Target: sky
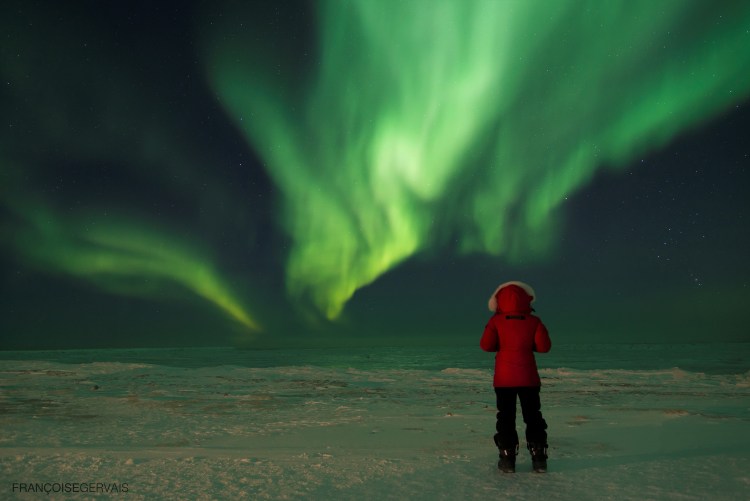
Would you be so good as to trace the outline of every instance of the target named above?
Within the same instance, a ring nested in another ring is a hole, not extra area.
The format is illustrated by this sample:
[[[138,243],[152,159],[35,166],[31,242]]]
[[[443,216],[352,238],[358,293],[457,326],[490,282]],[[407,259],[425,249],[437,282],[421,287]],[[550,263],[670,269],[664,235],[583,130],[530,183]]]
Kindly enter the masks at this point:
[[[476,344],[490,314],[485,304],[498,283],[525,280],[537,290],[536,311],[549,328],[553,343],[706,342],[748,341],[750,169],[750,4],[733,1],[530,1],[324,0],[277,2],[2,2],[0,18],[0,349],[204,346],[285,347]]]

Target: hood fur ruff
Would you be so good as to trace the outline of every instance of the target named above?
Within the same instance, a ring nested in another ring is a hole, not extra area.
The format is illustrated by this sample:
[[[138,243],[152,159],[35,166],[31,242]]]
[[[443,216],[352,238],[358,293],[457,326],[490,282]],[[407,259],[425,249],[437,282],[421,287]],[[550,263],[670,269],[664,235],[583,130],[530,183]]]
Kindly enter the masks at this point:
[[[510,285],[515,285],[521,287],[531,298],[531,304],[533,304],[536,299],[536,295],[532,287],[524,282],[516,281],[509,281],[498,286],[489,299],[488,304],[489,310],[494,313],[497,309],[497,300],[496,296],[499,291],[504,287]]]

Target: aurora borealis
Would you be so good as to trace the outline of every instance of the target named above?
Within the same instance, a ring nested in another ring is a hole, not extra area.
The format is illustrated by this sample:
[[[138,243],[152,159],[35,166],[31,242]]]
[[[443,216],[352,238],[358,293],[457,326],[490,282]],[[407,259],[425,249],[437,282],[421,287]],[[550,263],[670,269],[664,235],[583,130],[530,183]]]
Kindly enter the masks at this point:
[[[541,295],[538,307],[558,339],[575,341],[667,338],[748,340],[741,307],[750,298],[747,231],[749,174],[750,7],[741,2],[407,1],[334,0],[277,4],[237,2],[98,3],[12,2],[2,6],[0,63],[4,122],[0,145],[0,271],[2,347],[222,344],[272,345],[285,336],[302,343],[453,342],[475,335],[484,323],[486,297],[498,283],[513,279],[529,281]]]

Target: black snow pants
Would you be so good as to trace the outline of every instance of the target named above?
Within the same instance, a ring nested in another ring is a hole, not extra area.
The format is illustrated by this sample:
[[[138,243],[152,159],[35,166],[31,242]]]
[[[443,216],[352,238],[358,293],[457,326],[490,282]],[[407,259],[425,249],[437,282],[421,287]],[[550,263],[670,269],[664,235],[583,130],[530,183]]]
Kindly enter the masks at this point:
[[[540,392],[540,387],[495,387],[498,411],[497,416],[495,442],[500,449],[514,450],[518,444],[518,435],[516,429],[516,397],[520,400],[523,418],[526,425],[526,439],[527,443],[547,445],[547,425],[541,413]]]

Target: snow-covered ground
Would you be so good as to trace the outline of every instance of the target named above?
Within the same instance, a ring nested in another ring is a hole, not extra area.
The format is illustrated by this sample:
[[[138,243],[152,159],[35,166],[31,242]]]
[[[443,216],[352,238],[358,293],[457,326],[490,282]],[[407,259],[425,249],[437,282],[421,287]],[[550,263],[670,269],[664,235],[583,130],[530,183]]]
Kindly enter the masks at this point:
[[[533,474],[525,449],[519,456],[516,474],[501,474],[496,467],[497,454],[492,442],[495,414],[491,377],[492,356],[472,350],[378,349],[369,350],[244,352],[228,349],[0,353],[0,410],[0,499],[85,499],[117,497],[128,499],[513,499],[746,499],[750,490],[750,344],[671,347],[567,347],[556,357],[538,356],[543,381],[542,408],[550,429],[549,473]],[[119,494],[55,492],[114,488]],[[52,492],[19,492],[42,488]]]

